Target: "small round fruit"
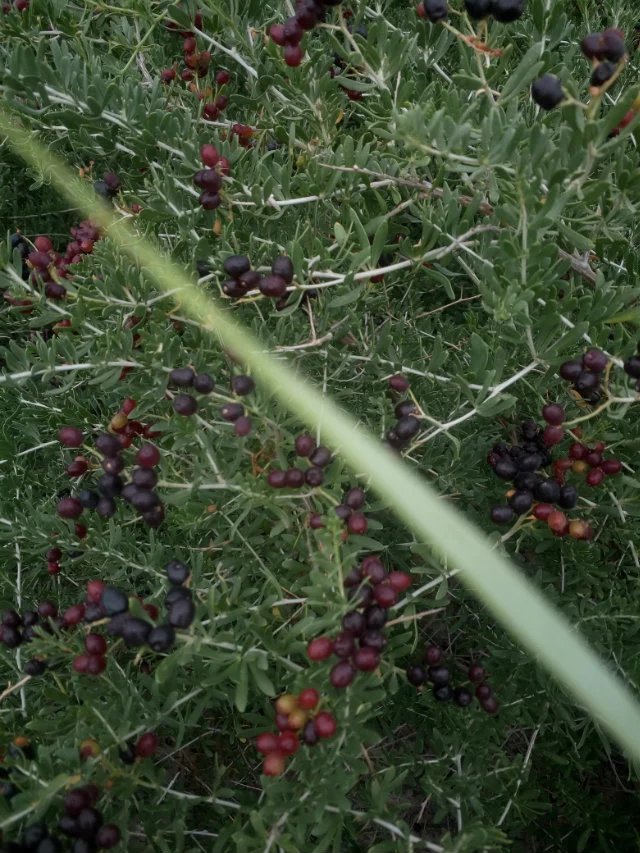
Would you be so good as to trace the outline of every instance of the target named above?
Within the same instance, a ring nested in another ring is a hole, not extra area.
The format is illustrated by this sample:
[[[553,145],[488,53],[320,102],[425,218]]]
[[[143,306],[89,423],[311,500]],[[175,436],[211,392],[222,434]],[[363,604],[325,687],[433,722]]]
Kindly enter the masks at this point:
[[[322,711],[313,719],[313,726],[318,737],[326,739],[334,736],[337,729],[337,724],[334,716],[330,712]]]
[[[154,444],[143,444],[138,451],[136,455],[136,464],[143,468],[153,468],[160,462],[160,451]]]
[[[400,571],[391,571],[387,577],[387,581],[392,588],[398,593],[406,591],[412,585],[412,578],[408,573]]]
[[[492,7],[492,14],[496,21],[503,23],[509,23],[514,21],[521,17],[524,11],[525,0],[493,0]]]
[[[245,410],[243,405],[239,403],[229,403],[222,406],[220,412],[222,418],[229,422],[233,422],[245,414]]]
[[[175,412],[180,415],[187,417],[192,415],[198,410],[198,404],[195,398],[187,394],[177,394],[173,400],[173,407]]]
[[[436,665],[434,666],[430,666],[428,670],[428,677],[431,682],[435,684],[447,684],[450,680],[450,672],[447,666],[441,665]]]
[[[508,456],[497,461],[494,467],[495,474],[501,479],[508,481],[512,480],[518,472],[519,468],[515,461]]]
[[[491,695],[485,699],[480,700],[481,706],[486,713],[492,715],[496,714],[499,709],[499,704],[493,695]]]
[[[440,702],[447,702],[452,700],[454,696],[453,690],[449,684],[435,684],[432,689],[432,693],[435,699]]]
[[[344,631],[354,636],[360,636],[366,629],[366,619],[363,613],[354,610],[347,613],[342,619],[342,627]]]
[[[545,503],[541,503],[536,505],[533,509],[533,515],[537,520],[546,521],[551,513],[554,512],[554,508],[551,504]]]
[[[316,707],[320,699],[320,693],[314,688],[304,688],[298,696],[298,706],[306,711]]]
[[[317,446],[309,458],[312,465],[322,468],[327,467],[331,462],[333,458],[330,450],[323,446]]]
[[[284,772],[286,765],[286,753],[279,751],[274,751],[265,756],[262,769],[265,776],[279,776]]]
[[[61,499],[57,505],[57,513],[61,518],[70,519],[76,519],[83,513],[83,507],[81,503],[77,498],[69,496]]]
[[[544,444],[549,447],[559,444],[564,439],[564,430],[562,426],[549,425],[544,429],[543,436]]]
[[[434,666],[440,662],[442,658],[442,651],[439,646],[433,645],[427,645],[425,649],[424,658],[425,663],[429,664],[429,666]]]
[[[349,532],[355,535],[365,535],[368,529],[368,522],[366,517],[363,513],[353,512],[347,520],[347,528]]]
[[[493,0],[464,0],[464,5],[466,13],[474,20],[481,20],[487,17],[491,14]]]
[[[278,750],[279,744],[279,737],[271,732],[264,732],[257,736],[255,742],[256,748],[260,753],[265,754]]]
[[[115,847],[120,843],[121,835],[119,828],[114,824],[104,824],[98,831],[95,837],[95,844],[100,849],[110,849]]]
[[[594,468],[586,475],[586,480],[587,484],[593,487],[597,487],[602,483],[605,478],[605,474],[603,470],[599,468]]]
[[[472,664],[468,671],[468,676],[470,681],[475,682],[482,682],[486,678],[487,674],[485,668],[478,664]]]
[[[640,379],[640,355],[633,355],[625,361],[623,366],[624,370],[631,378],[636,379]]]
[[[559,511],[554,511],[547,517],[547,524],[550,530],[557,535],[562,536],[568,532],[569,527],[569,523],[565,514]]]
[[[560,496],[557,502],[562,509],[571,509],[576,506],[578,499],[578,492],[574,485],[567,484],[562,486],[561,485]]]
[[[470,691],[463,687],[455,688],[453,695],[454,700],[458,706],[462,707],[466,707],[470,705],[473,699],[473,696]]]
[[[188,367],[183,368],[174,368],[169,374],[168,380],[170,385],[177,387],[192,387],[195,376],[195,373],[192,368]]]
[[[516,491],[509,499],[509,503],[514,512],[520,515],[524,514],[530,510],[533,503],[533,495],[528,491],[522,490],[524,491]]]
[[[134,750],[139,757],[145,758],[154,755],[158,748],[159,744],[159,737],[153,732],[146,732],[140,736],[135,745]]]
[[[428,680],[428,675],[425,669],[419,665],[411,665],[406,669],[407,680],[413,685],[418,687],[424,685]]]
[[[384,608],[377,605],[368,606],[364,613],[367,625],[367,629],[375,630],[379,630],[383,628],[387,621],[388,617],[387,609]]]
[[[255,390],[255,382],[250,376],[242,375],[232,377],[231,384],[233,392],[239,396],[245,396],[251,393]]]
[[[330,657],[333,652],[333,641],[327,637],[321,636],[310,641],[307,647],[307,655],[311,661],[322,661]]]
[[[82,431],[78,428],[70,426],[60,427],[58,434],[58,440],[64,447],[75,448],[80,447],[83,443],[84,438]]]
[[[622,469],[622,465],[620,461],[616,459],[609,459],[603,461],[600,467],[604,474],[608,476],[615,475],[620,473]]]
[[[332,668],[330,675],[330,681],[332,685],[337,688],[345,688],[351,684],[356,673],[356,671],[349,661],[341,661]]]
[[[288,755],[292,755],[296,753],[300,745],[298,737],[294,731],[283,731],[277,739],[277,750],[281,751]]]
[[[595,66],[590,79],[590,86],[598,88],[604,85],[613,75],[617,69],[617,64],[609,61],[604,61]]]
[[[356,650],[353,656],[353,661],[356,668],[362,671],[373,671],[378,667],[380,660],[380,656],[377,650],[370,646],[363,646]]]
[[[605,370],[608,363],[608,357],[600,349],[593,348],[588,350],[583,354],[582,361],[583,367],[593,372],[599,373]]]
[[[209,144],[201,145],[200,152],[200,157],[203,164],[208,167],[211,168],[215,167],[221,157],[214,145]]]
[[[444,20],[448,17],[448,9],[447,0],[422,0],[422,7],[423,5],[425,15],[429,21],[433,23]]]
[[[316,447],[315,441],[309,434],[303,433],[296,437],[294,446],[296,454],[301,457],[308,457],[315,451]]]
[[[373,595],[377,604],[386,609],[391,607],[397,602],[397,592],[389,585],[385,583],[375,586]]]
[[[98,634],[91,633],[85,636],[85,648],[88,654],[99,655],[104,655],[107,651],[107,643],[104,637]]]
[[[554,108],[564,100],[564,93],[561,82],[556,75],[546,74],[534,81],[531,87],[531,95],[533,100],[543,109],[548,111]]]
[[[324,481],[324,474],[323,469],[316,466],[311,466],[305,473],[305,482],[310,486],[314,488],[320,486]]]
[[[243,255],[231,255],[223,262],[223,268],[226,274],[233,278],[238,278],[242,275],[250,270],[251,265],[248,257]]]
[[[293,281],[294,273],[293,263],[289,257],[283,255],[276,257],[272,265],[272,274],[283,278],[288,285]]]
[[[150,648],[157,652],[169,651],[173,647],[175,640],[175,634],[171,625],[162,625],[153,629],[149,634],[147,642]]]
[[[285,280],[279,276],[270,275],[261,279],[259,283],[259,290],[264,296],[272,298],[279,298],[284,296],[287,292],[287,284]]]
[[[215,380],[207,373],[198,373],[193,380],[193,387],[196,392],[203,394],[209,394],[215,389]]]
[[[572,361],[567,361],[560,365],[559,374],[564,380],[573,382],[579,377],[582,371],[582,362],[579,360],[570,360]]]
[[[556,403],[544,405],[542,410],[542,414],[545,421],[549,424],[557,426],[562,424],[566,417],[564,408],[560,405]]]
[[[496,505],[491,510],[491,520],[496,524],[509,524],[515,519],[515,513],[511,506]]]
[[[252,427],[252,422],[250,418],[246,416],[242,416],[236,420],[234,424],[234,433],[239,437],[245,437],[251,433]]]
[[[409,389],[410,385],[408,378],[402,374],[395,374],[388,379],[388,384],[391,389],[397,392],[401,393],[405,393]]]

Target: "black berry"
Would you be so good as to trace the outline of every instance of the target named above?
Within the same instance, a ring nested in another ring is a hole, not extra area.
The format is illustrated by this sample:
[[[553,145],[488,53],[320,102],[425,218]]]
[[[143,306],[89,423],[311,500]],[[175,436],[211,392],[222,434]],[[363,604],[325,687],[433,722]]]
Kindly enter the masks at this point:
[[[200,373],[195,376],[193,382],[193,387],[196,392],[203,394],[209,394],[215,389],[215,382],[212,376],[206,373]]]
[[[600,63],[593,70],[590,80],[590,85],[594,87],[600,87],[612,77],[617,68],[617,64],[607,61]]]
[[[178,560],[174,559],[165,566],[165,571],[171,584],[179,586],[185,583],[188,579],[190,575],[190,570],[185,564]]]
[[[430,22],[437,22],[446,19],[448,16],[448,6],[446,0],[423,0],[423,4],[425,15]]]
[[[192,368],[188,367],[183,368],[176,368],[171,371],[169,375],[169,384],[175,387],[190,387],[193,385],[195,377],[195,373]]]
[[[162,625],[153,629],[150,633],[147,640],[150,648],[157,652],[161,652],[168,651],[172,648],[175,641],[175,634],[173,628],[169,625]]]
[[[177,414],[184,416],[191,416],[198,410],[198,404],[195,398],[187,394],[177,394],[173,400],[173,407]]]
[[[524,13],[525,0],[493,0],[492,5],[492,14],[496,21],[503,23],[509,23],[518,19]]]
[[[223,268],[226,274],[233,278],[238,278],[242,275],[250,270],[250,262],[247,256],[239,255],[235,255],[227,258],[223,264]]]
[[[491,511],[491,520],[496,524],[508,524],[512,522],[515,516],[514,510],[509,506],[498,505],[493,507]]]

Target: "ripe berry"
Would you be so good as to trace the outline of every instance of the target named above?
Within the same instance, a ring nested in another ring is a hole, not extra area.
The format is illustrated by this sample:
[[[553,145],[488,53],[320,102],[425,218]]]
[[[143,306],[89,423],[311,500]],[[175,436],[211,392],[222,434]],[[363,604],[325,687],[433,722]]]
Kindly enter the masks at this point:
[[[579,360],[573,360],[562,363],[559,369],[559,375],[567,381],[575,381],[580,375],[582,371],[582,362]]]
[[[74,671],[80,674],[87,674],[89,666],[90,656],[86,655],[80,655],[73,658],[72,666]]]
[[[608,357],[599,349],[592,348],[585,352],[582,357],[582,364],[584,368],[597,373],[603,372],[608,363]]]
[[[122,458],[118,456],[114,457],[105,457],[102,461],[101,466],[105,473],[112,474],[118,474],[125,468],[125,464]]]
[[[295,468],[289,468],[285,473],[285,486],[292,488],[299,488],[305,483],[305,474],[301,469]]]
[[[319,738],[330,738],[335,734],[337,727],[336,721],[333,715],[326,711],[322,711],[313,719],[313,727]]]
[[[101,826],[95,837],[95,844],[100,849],[110,849],[115,847],[119,844],[121,837],[120,831],[116,825],[112,824],[106,824]]]
[[[600,49],[602,58],[617,63],[626,55],[626,49],[624,39],[620,31],[612,28],[602,33],[600,45]]]
[[[332,668],[330,675],[330,681],[332,685],[337,688],[344,688],[351,684],[356,673],[356,671],[352,665],[347,661],[341,661]]]
[[[174,368],[169,374],[168,382],[171,386],[180,387],[188,387],[192,386],[195,377],[195,373],[192,368],[188,367],[183,368]]]
[[[381,561],[377,557],[367,558],[362,562],[360,574],[363,579],[369,579],[373,585],[381,583],[387,578],[387,574]]]
[[[288,755],[293,755],[299,749],[299,740],[297,735],[292,731],[283,731],[277,739],[277,749]]]
[[[153,732],[147,732],[140,736],[135,745],[134,749],[137,755],[142,758],[151,757],[157,750],[159,743],[158,736]]]
[[[442,658],[442,651],[438,646],[434,645],[427,645],[425,649],[424,657],[424,661],[431,666],[438,664]]]
[[[234,424],[234,433],[239,437],[245,437],[251,432],[252,426],[252,422],[250,418],[245,416],[242,416],[236,420]]]
[[[387,581],[392,588],[398,593],[406,591],[411,586],[412,580],[411,576],[408,573],[400,571],[391,571],[388,576]]]
[[[92,655],[104,655],[107,651],[107,643],[104,637],[98,634],[89,633],[85,638],[85,648],[88,654]]]
[[[374,648],[370,646],[363,646],[354,653],[353,660],[356,668],[362,671],[372,671],[376,669],[379,664],[380,658],[378,651]]]
[[[537,500],[549,503],[555,503],[559,500],[561,489],[560,485],[555,479],[546,479],[538,483],[534,489],[534,495]]]
[[[324,481],[324,473],[322,469],[315,466],[311,466],[305,473],[305,480],[308,485],[312,487],[317,487],[321,485]]]
[[[255,382],[251,377],[244,375],[233,376],[231,381],[232,391],[239,396],[245,396],[253,392],[255,388]]]
[[[557,426],[562,424],[566,417],[564,408],[558,404],[552,403],[544,406],[542,410],[542,414],[545,421],[549,424]]]
[[[368,522],[364,514],[357,512],[353,512],[347,520],[347,527],[349,532],[355,535],[365,535],[368,529]]]
[[[562,536],[568,532],[569,524],[565,514],[556,510],[549,514],[547,520],[547,524],[550,530],[556,534]]]
[[[342,627],[344,631],[354,636],[358,636],[364,632],[366,628],[366,619],[363,613],[356,611],[351,611],[342,618]]]
[[[272,24],[269,30],[269,34],[272,40],[276,44],[280,46],[284,46],[285,42],[285,38],[284,27],[282,24]]]
[[[230,82],[231,76],[227,70],[221,69],[216,73],[215,77],[215,81],[217,85],[224,85]]]
[[[531,88],[532,99],[544,110],[550,110],[556,107],[564,98],[564,94],[561,82],[558,77],[550,74],[546,74],[534,81]]]
[[[340,632],[335,638],[333,642],[333,652],[337,657],[346,658],[350,657],[354,650],[355,646],[354,635],[348,632]]]
[[[267,754],[278,749],[279,741],[279,737],[271,732],[264,732],[257,736],[255,743],[257,750],[263,754]]]
[[[608,476],[619,474],[622,469],[622,465],[620,461],[615,459],[609,459],[602,462],[600,467],[604,474]]]
[[[157,447],[151,444],[143,444],[138,451],[136,457],[136,464],[143,468],[153,468],[160,462],[160,452]]]
[[[413,686],[422,686],[427,682],[428,678],[427,672],[422,666],[416,665],[410,665],[406,671],[407,679]]]
[[[105,457],[116,457],[122,450],[122,444],[119,438],[116,437],[107,433],[101,433],[96,438],[94,443],[97,450]]]
[[[200,157],[203,164],[208,167],[212,168],[216,166],[219,160],[219,154],[215,146],[208,144],[203,144],[200,149]]]
[[[60,428],[58,434],[58,438],[61,444],[64,446],[72,448],[80,447],[84,441],[82,431],[78,428],[70,426]]]
[[[461,707],[466,707],[470,705],[473,699],[472,694],[465,687],[459,687],[454,690],[453,697],[455,702]]]
[[[249,258],[243,255],[233,255],[226,259],[223,264],[223,268],[226,274],[233,278],[238,278],[243,274],[250,270],[250,263]]]
[[[486,18],[491,13],[493,0],[464,0],[465,11],[473,20],[480,20]]]
[[[46,661],[41,660],[34,658],[25,662],[24,667],[24,674],[32,677],[36,677],[42,675],[46,671],[47,665]]]
[[[106,669],[106,658],[100,655],[89,655],[86,672],[87,674],[96,676],[101,674]]]
[[[84,616],[85,608],[85,604],[76,604],[68,608],[63,615],[63,621],[65,625],[70,626],[76,625],[80,623]]]
[[[309,710],[315,708],[319,701],[320,695],[316,689],[312,688],[306,688],[301,691],[298,697],[298,706],[305,710]]]
[[[386,623],[388,616],[387,610],[384,608],[376,605],[372,605],[365,610],[364,613],[366,619],[367,629],[378,630],[383,628]]]
[[[67,792],[64,798],[63,804],[66,814],[72,817],[77,817],[82,810],[91,806],[91,800],[88,793],[85,788],[74,788]]]
[[[158,477],[155,471],[149,468],[137,468],[133,470],[132,479],[132,484],[128,484],[135,486],[137,491],[142,490],[149,490],[154,488],[158,481]],[[133,498],[133,492],[130,488],[126,495],[124,491],[130,487],[126,486],[121,495],[127,499]]]
[[[640,355],[633,355],[625,361],[623,366],[625,371],[631,378],[636,379],[640,379]]]
[[[508,456],[497,461],[494,467],[495,474],[500,478],[507,481],[512,480],[518,472],[518,465]]]
[[[172,603],[169,609],[168,616],[168,622],[175,628],[179,628],[184,629],[189,627],[193,622],[195,615],[195,603],[189,598],[182,598]]]
[[[41,618],[46,619],[54,618],[57,616],[58,610],[56,606],[53,602],[46,600],[40,602],[37,609],[38,614]]]
[[[492,507],[491,511],[491,520],[497,524],[507,524],[512,522],[515,517],[515,513],[511,506],[505,506],[500,505]]]
[[[215,210],[221,205],[222,200],[219,194],[215,191],[205,190],[200,195],[198,200],[200,205],[206,210]]]
[[[286,756],[284,752],[276,751],[268,753],[265,758],[263,764],[263,774],[267,776],[279,776],[284,772],[286,764]]]
[[[419,431],[420,423],[414,416],[409,415],[399,419],[394,427],[394,431],[399,439],[404,442],[410,439]]]
[[[496,21],[503,23],[507,23],[512,22],[521,17],[524,11],[525,0],[493,0],[492,7],[492,14]]]
[[[322,445],[315,449],[309,458],[312,465],[322,468],[327,467],[331,462],[333,458],[330,450]]]
[[[308,518],[308,523],[310,528],[314,530],[321,529],[327,526],[323,517],[317,513],[311,513]]]
[[[417,410],[416,405],[410,400],[405,400],[400,402],[395,406],[394,411],[395,416],[399,419],[408,415],[415,414]]]
[[[480,701],[481,706],[485,712],[491,715],[495,714],[499,709],[499,705],[496,699],[491,695],[488,697]]]
[[[590,80],[590,85],[593,87],[600,87],[610,79],[617,70],[617,65],[612,62],[606,61],[598,64],[593,71]]]
[[[516,491],[509,499],[509,503],[514,512],[521,515],[529,511],[533,502],[533,495],[528,491]]]
[[[198,410],[198,404],[195,398],[187,394],[177,394],[173,400],[173,407],[177,414],[184,416],[191,416]]]
[[[432,689],[432,693],[435,699],[440,702],[444,702],[451,701],[454,695],[452,688],[447,684],[442,684],[440,685],[436,684]]]
[[[603,460],[602,457],[602,453],[594,450],[590,450],[583,459],[589,467],[599,467]]]
[[[410,385],[409,381],[405,375],[401,374],[395,374],[388,379],[388,384],[391,389],[400,393],[404,393],[409,389]]]
[[[430,22],[437,22],[446,19],[448,16],[448,8],[446,0],[423,0],[421,4],[424,10],[424,14]]]
[[[369,647],[374,649],[378,652],[380,652],[387,646],[387,640],[382,631],[368,630],[360,637],[360,645]]]
[[[474,664],[470,666],[468,672],[468,676],[471,682],[481,682],[485,679],[487,674],[485,668],[478,664]]]
[[[245,412],[244,406],[239,403],[228,403],[221,407],[220,413],[222,418],[227,421],[230,422],[236,421],[239,417],[243,416]]]
[[[551,504],[544,503],[540,503],[535,506],[533,510],[533,514],[535,518],[542,521],[546,521],[551,513],[555,511]]]
[[[58,502],[57,509],[57,513],[61,518],[70,519],[78,518],[82,514],[83,508],[81,503],[77,498],[71,497],[64,497]]]
[[[272,470],[267,477],[267,484],[273,488],[283,488],[286,484],[286,472],[279,470]]]
[[[333,643],[331,639],[327,637],[317,637],[310,641],[307,647],[307,654],[310,660],[317,661],[321,661],[326,659],[333,653]]]
[[[393,606],[397,600],[397,592],[389,585],[384,583],[376,586],[373,593],[376,602],[383,608],[387,609]]]
[[[151,630],[147,641],[150,648],[157,652],[169,651],[173,647],[175,640],[175,634],[171,625],[161,625]]]
[[[431,682],[435,684],[445,684],[449,682],[450,678],[450,671],[446,666],[440,665],[433,666],[430,666],[428,670],[428,677]]]
[[[599,468],[593,468],[588,474],[586,478],[587,484],[593,487],[600,485],[603,481],[605,477],[605,473]]]
[[[188,579],[190,575],[190,570],[185,564],[175,558],[165,566],[165,571],[171,584],[179,586],[185,583]]]
[[[295,451],[298,456],[303,457],[308,457],[315,451],[316,447],[315,441],[310,435],[305,433],[297,436],[295,440]]]
[[[270,275],[261,279],[259,283],[259,291],[265,296],[272,298],[279,298],[285,295],[287,291],[287,284],[285,280],[279,276]]]
[[[561,487],[560,496],[557,502],[562,509],[571,509],[576,506],[578,498],[578,493],[576,488],[572,485],[567,484]]]

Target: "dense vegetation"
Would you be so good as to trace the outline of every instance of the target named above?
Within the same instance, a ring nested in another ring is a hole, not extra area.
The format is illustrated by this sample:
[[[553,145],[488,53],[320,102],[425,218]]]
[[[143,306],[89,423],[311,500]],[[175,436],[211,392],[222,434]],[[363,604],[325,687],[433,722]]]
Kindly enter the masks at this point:
[[[627,851],[639,846],[636,768],[593,720],[458,581],[458,568],[412,534],[368,487],[367,473],[348,469],[337,445],[313,458],[324,442],[247,375],[240,352],[228,351],[113,240],[52,188],[48,168],[32,169],[7,142],[0,147],[0,339],[2,414],[0,433],[0,826],[3,850],[59,848],[18,846],[49,829],[65,850],[196,851]],[[10,116],[62,158],[113,210],[172,259],[274,352],[381,438],[510,557],[634,691],[640,677],[637,602],[639,489],[637,476],[638,276],[637,31],[631,3],[529,0],[515,21],[472,21],[454,0],[445,19],[428,0],[417,11],[405,0],[332,4],[295,50],[278,29],[295,5],[274,0],[87,2],[20,0],[0,11],[0,92]],[[294,713],[302,744],[286,764],[271,742],[256,740]],[[616,48],[581,39],[611,26],[623,31],[627,55],[616,58]],[[341,664],[316,639],[339,634],[346,651]],[[521,468],[497,467],[515,444]],[[562,497],[550,480],[577,488],[577,498]],[[361,646],[348,670],[354,635]]]

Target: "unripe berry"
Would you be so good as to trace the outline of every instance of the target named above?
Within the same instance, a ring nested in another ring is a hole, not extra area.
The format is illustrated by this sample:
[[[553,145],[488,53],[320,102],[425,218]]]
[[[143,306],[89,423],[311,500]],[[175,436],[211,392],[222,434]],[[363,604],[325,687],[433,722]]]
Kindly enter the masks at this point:
[[[267,776],[279,776],[284,772],[286,764],[286,756],[285,752],[276,751],[268,753],[265,758],[263,764],[263,774]]]

